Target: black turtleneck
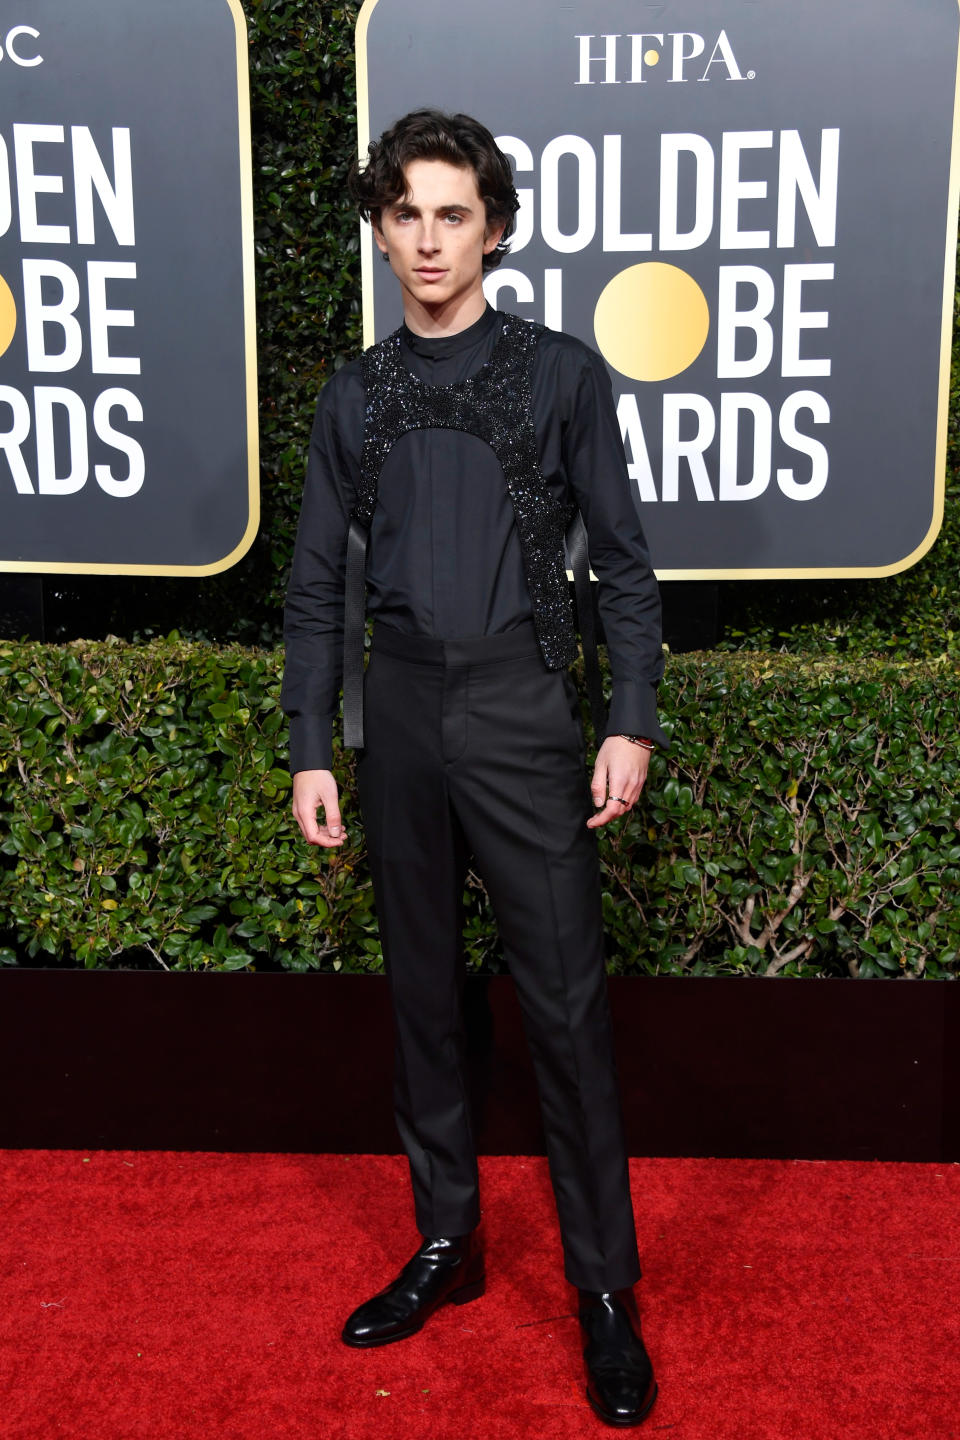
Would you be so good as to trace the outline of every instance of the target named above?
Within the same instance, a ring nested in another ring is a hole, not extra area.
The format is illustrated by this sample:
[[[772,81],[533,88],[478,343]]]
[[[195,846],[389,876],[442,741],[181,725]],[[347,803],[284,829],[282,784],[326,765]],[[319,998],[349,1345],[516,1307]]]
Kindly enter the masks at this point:
[[[407,432],[391,449],[382,469],[368,552],[368,609],[379,621],[406,632],[448,639],[505,633],[533,617],[513,511],[498,461],[484,441],[463,432],[436,429]],[[633,498],[606,370],[598,356],[574,338],[548,330],[538,344],[533,377],[533,410],[541,470],[560,500],[573,490],[586,522],[614,682],[609,731],[660,736],[654,690],[662,672],[658,596]],[[291,718],[291,770],[331,768],[331,725],[337,708],[342,656],[343,588],[347,527],[359,475],[363,436],[364,395],[359,360],[342,368],[321,391],[313,428],[300,522],[285,615],[286,664],[282,705]],[[446,385],[467,379],[489,359],[500,331],[500,315],[489,306],[477,322],[455,335],[430,340],[401,327],[401,354],[410,370],[426,383]]]

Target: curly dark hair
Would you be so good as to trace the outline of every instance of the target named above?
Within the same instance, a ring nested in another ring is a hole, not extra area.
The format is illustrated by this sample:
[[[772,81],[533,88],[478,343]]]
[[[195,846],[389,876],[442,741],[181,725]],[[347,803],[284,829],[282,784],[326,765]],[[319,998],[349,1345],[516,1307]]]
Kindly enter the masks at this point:
[[[355,160],[348,176],[348,190],[362,217],[379,221],[381,209],[402,199],[408,192],[403,168],[415,159],[440,160],[459,167],[472,169],[485,205],[487,224],[503,222],[506,227],[496,249],[483,257],[483,270],[494,269],[508,251],[519,203],[508,158],[498,148],[490,131],[472,117],[462,114],[450,115],[435,109],[422,109],[403,116],[376,141],[370,142],[364,168]]]

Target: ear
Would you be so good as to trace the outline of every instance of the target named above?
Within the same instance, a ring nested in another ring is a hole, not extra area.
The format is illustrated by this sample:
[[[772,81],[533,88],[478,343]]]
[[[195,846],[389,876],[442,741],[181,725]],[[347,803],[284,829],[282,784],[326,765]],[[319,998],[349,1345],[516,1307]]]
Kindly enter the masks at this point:
[[[371,213],[370,221],[376,243],[381,252],[385,254],[387,253],[388,246],[381,227],[379,213]]]
[[[500,242],[504,233],[506,226],[506,222],[499,221],[491,225],[488,225],[485,231],[483,246],[483,251],[484,255],[492,253]]]

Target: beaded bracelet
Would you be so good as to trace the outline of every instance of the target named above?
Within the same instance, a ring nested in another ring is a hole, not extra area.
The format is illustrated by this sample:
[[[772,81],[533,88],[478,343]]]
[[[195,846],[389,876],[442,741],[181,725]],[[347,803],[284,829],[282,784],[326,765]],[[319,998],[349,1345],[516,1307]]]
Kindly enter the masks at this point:
[[[653,751],[656,747],[654,743],[645,738],[637,736],[623,734],[618,738],[623,738],[636,745],[640,746],[649,751]]]

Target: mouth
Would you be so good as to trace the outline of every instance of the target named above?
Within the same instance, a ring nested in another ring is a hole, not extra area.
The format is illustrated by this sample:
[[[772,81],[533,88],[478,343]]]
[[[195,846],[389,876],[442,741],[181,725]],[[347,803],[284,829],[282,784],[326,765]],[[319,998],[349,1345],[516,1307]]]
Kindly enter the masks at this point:
[[[415,273],[421,278],[428,281],[441,279],[446,273],[445,269],[432,267],[419,267],[415,269]]]

